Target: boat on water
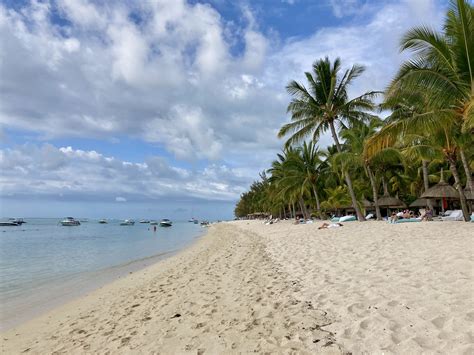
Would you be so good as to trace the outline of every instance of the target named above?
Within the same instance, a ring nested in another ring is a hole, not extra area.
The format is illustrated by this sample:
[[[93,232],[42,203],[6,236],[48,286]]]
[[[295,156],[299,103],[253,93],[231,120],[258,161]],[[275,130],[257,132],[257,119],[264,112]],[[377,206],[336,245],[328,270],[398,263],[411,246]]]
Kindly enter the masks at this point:
[[[97,222],[100,224],[107,224],[108,223],[106,219],[102,219]]]
[[[14,223],[18,225],[21,225],[27,222],[22,219],[24,218],[9,218],[8,222],[10,222]]]
[[[160,226],[163,227],[171,227],[172,225],[172,221],[171,221],[168,219],[162,219],[160,222]]]
[[[67,217],[59,223],[63,226],[79,226],[81,224],[79,220],[77,220],[72,217]]]
[[[193,222],[194,224],[198,224],[199,222],[196,218]]]
[[[121,226],[130,226],[135,224],[136,223],[132,220],[127,219],[120,223]]]
[[[201,226],[205,227],[209,226],[210,222],[209,224],[209,221],[201,221]]]
[[[142,224],[150,223],[150,220],[140,220],[139,223],[144,223]]]
[[[19,226],[21,225],[11,220],[7,220],[9,221],[0,221],[0,226]]]
[[[158,225],[158,222],[154,220],[152,220],[151,222],[150,220],[150,225]]]

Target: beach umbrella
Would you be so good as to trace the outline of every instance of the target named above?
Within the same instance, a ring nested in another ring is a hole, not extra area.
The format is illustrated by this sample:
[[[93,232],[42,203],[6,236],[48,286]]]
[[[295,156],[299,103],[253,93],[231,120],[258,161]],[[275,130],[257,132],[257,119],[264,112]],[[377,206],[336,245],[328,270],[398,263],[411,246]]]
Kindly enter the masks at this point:
[[[374,206],[374,204],[365,198],[362,201],[363,207],[366,208],[370,208]]]
[[[406,207],[406,204],[402,201],[396,197],[389,196],[388,194],[383,194],[385,195],[378,199],[378,203],[379,207],[386,207],[387,209],[387,217],[389,214],[389,209],[392,208],[402,208]]]
[[[397,208],[402,208],[406,207],[406,204],[398,198],[387,195],[385,195],[378,199],[378,203],[380,207]]]
[[[446,199],[459,199],[459,194],[457,190],[452,186],[448,183],[444,181],[444,177],[443,170],[441,170],[441,174],[440,181],[435,185],[431,187],[427,190],[420,196],[423,198],[428,198],[443,199],[442,206],[443,213],[445,209],[445,203]]]
[[[428,206],[428,203],[429,199],[425,198],[418,198],[409,205],[409,207],[424,207]]]
[[[464,190],[464,194],[467,200],[472,200],[470,201],[474,200],[474,192],[469,189],[470,188],[465,188]]]

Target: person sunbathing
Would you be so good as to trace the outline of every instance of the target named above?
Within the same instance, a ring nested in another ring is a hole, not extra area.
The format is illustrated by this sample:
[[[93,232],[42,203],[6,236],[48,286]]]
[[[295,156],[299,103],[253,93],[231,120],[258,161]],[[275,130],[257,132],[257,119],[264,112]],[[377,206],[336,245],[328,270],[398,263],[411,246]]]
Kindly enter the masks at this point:
[[[404,210],[402,216],[403,219],[407,219],[411,218],[410,211],[408,210]]]
[[[344,225],[340,223],[330,223],[332,224],[325,222],[319,227],[318,228],[318,229],[322,229],[335,228],[341,227]]]

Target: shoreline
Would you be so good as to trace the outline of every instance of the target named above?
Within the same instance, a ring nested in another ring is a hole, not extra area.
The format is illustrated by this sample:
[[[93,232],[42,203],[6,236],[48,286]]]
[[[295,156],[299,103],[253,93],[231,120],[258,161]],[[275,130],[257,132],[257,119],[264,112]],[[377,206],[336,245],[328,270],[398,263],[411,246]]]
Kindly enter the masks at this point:
[[[100,269],[91,271],[85,271],[61,277],[35,286],[30,291],[36,295],[32,296],[23,296],[19,300],[15,297],[10,296],[5,303],[0,304],[1,317],[0,328],[0,332],[5,332],[44,315],[51,311],[68,303],[82,298],[95,291],[107,285],[151,266],[176,255],[188,248],[192,246],[207,233],[203,231],[193,237],[193,241],[183,248],[166,251],[164,252]]]
[[[287,221],[267,226],[255,220],[216,224],[192,245],[173,256],[114,282],[31,321],[2,334],[2,352],[7,353],[128,353],[132,352],[153,353],[268,353],[282,352],[340,354],[345,352],[362,353],[467,353],[474,350],[469,330],[474,322],[472,287],[474,283],[473,264],[472,225],[456,222],[430,222],[405,225],[392,225],[383,222],[345,223],[343,228],[318,230],[318,225],[293,225]]]

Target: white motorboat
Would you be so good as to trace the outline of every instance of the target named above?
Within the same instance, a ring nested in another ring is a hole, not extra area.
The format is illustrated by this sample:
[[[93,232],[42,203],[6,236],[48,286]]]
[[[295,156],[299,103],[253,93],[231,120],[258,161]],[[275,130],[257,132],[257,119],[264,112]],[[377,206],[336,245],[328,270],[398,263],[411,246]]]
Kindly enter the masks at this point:
[[[21,225],[13,221],[0,221],[0,226],[19,226]]]
[[[24,218],[9,218],[9,222],[12,222],[18,225],[23,225],[21,224],[25,223],[27,222],[22,219]]]
[[[80,221],[77,220],[72,217],[66,217],[65,219],[60,222],[62,226],[79,226],[81,224]]]
[[[146,223],[150,223],[150,220],[140,220],[139,223],[146,224]]]
[[[121,226],[130,226],[135,224],[136,223],[132,220],[127,219],[120,223]]]
[[[160,222],[160,226],[163,227],[171,227],[172,225],[172,221],[171,221],[168,219],[162,219]]]
[[[108,223],[106,219],[101,219],[101,221],[100,219],[98,223],[101,224],[107,224]]]

